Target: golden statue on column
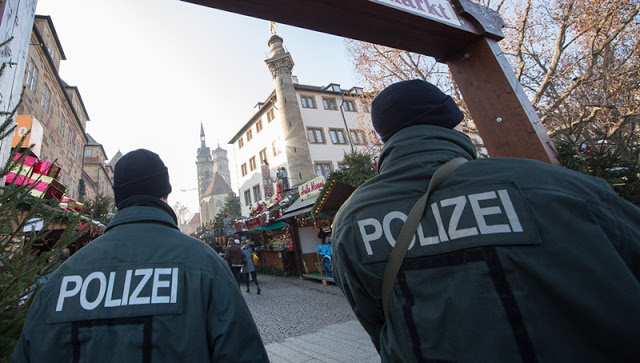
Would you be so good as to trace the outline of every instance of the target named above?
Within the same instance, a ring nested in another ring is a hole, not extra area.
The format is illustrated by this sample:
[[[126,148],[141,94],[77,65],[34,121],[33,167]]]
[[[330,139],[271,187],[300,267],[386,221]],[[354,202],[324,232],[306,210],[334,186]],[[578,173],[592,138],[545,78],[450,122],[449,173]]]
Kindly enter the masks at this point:
[[[269,21],[270,34],[273,35],[275,35],[277,33],[276,28],[276,23],[272,21]]]

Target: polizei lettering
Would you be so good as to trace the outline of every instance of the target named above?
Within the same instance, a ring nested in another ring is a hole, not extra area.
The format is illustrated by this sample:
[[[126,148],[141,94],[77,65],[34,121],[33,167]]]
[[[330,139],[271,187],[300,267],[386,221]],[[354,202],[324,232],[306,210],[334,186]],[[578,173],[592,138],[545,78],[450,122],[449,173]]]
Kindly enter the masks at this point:
[[[87,311],[93,310],[98,307],[109,308],[140,305],[159,304],[175,304],[177,301],[179,285],[179,268],[141,268],[133,270],[104,272],[100,271],[91,272],[84,278],[80,275],[71,275],[63,276],[60,283],[60,288],[56,306],[56,312],[62,312],[66,303],[73,299],[79,302],[81,308]]]
[[[507,189],[501,189],[462,195],[440,200],[428,205],[429,211],[424,212],[428,218],[423,217],[411,242],[409,249],[414,247],[416,240],[416,235],[420,246],[430,246],[476,236],[475,238],[497,234],[521,234],[524,230],[521,222],[522,218],[518,214]],[[369,256],[374,255],[375,246],[380,243],[388,243],[391,247],[395,246],[396,241],[392,233],[392,223],[396,226],[396,236],[399,232],[399,226],[407,220],[407,215],[399,211],[390,211],[380,220],[376,218],[367,218],[356,221],[366,252]],[[434,226],[429,232],[423,227],[427,225]]]

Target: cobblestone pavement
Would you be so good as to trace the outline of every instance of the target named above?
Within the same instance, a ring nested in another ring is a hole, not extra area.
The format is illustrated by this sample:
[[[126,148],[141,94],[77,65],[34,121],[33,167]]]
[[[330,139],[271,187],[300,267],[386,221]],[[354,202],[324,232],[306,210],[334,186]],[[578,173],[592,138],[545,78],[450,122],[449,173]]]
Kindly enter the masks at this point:
[[[257,296],[255,284],[251,283],[251,293],[245,293],[246,285],[242,285],[241,290],[252,313],[265,345],[274,342],[279,342],[289,337],[293,337],[315,332],[322,328],[333,324],[356,320],[346,299],[338,287],[331,283],[324,286],[320,281],[301,279],[297,276],[291,277],[279,277],[259,274],[258,279],[261,289],[261,294]]]
[[[352,362],[379,363],[380,359],[370,339],[356,318],[339,288],[331,283],[324,285],[319,281],[303,279],[296,277],[278,277],[266,275],[257,275],[261,288],[261,295],[256,294],[255,284],[251,283],[251,293],[245,293],[246,285],[242,285],[241,290],[250,309],[261,335],[271,363],[324,362]]]

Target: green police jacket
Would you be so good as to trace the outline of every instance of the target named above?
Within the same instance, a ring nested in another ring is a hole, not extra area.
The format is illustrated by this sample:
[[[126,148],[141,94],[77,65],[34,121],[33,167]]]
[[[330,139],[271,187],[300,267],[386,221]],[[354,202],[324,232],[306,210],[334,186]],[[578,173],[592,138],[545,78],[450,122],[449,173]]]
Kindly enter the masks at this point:
[[[133,206],[118,212],[100,237],[81,249],[62,265],[40,290],[31,307],[20,338],[12,357],[14,362],[268,362],[267,354],[252,316],[226,263],[207,245],[180,232],[171,216],[159,207]]]
[[[602,180],[537,161],[505,158],[476,159],[474,148],[468,137],[459,132],[435,126],[417,125],[401,130],[390,139],[381,152],[379,173],[356,190],[336,215],[333,226],[333,259],[335,279],[385,362],[457,361],[462,362],[572,362],[637,361],[640,351],[640,209],[616,195],[607,183]],[[395,240],[412,206],[424,193],[435,169],[458,155],[469,160],[446,179],[431,195],[391,294],[387,318],[383,314],[381,296],[382,277]]]

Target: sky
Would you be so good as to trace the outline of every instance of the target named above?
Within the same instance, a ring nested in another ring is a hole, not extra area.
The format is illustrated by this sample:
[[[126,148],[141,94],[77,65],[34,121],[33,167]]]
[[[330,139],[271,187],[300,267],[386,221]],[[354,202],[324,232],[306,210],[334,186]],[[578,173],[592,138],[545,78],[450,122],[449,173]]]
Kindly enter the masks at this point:
[[[61,61],[60,76],[67,84],[78,87],[89,116],[86,131],[103,146],[109,159],[119,150],[122,154],[142,147],[158,153],[168,167],[173,191],[169,198],[170,205],[180,202],[194,212],[198,211],[197,190],[196,155],[200,142],[200,123],[204,126],[207,145],[214,150],[218,145],[228,151],[233,189],[237,193],[235,161],[229,141],[254,113],[254,106],[265,99],[274,89],[273,79],[264,61],[270,57],[267,43],[271,35],[268,21],[174,0],[38,0],[36,14],[51,16],[55,28],[67,60]],[[337,83],[346,89],[360,85],[346,51],[344,38],[277,23],[276,31],[295,62],[293,72],[301,84],[320,86]]]

